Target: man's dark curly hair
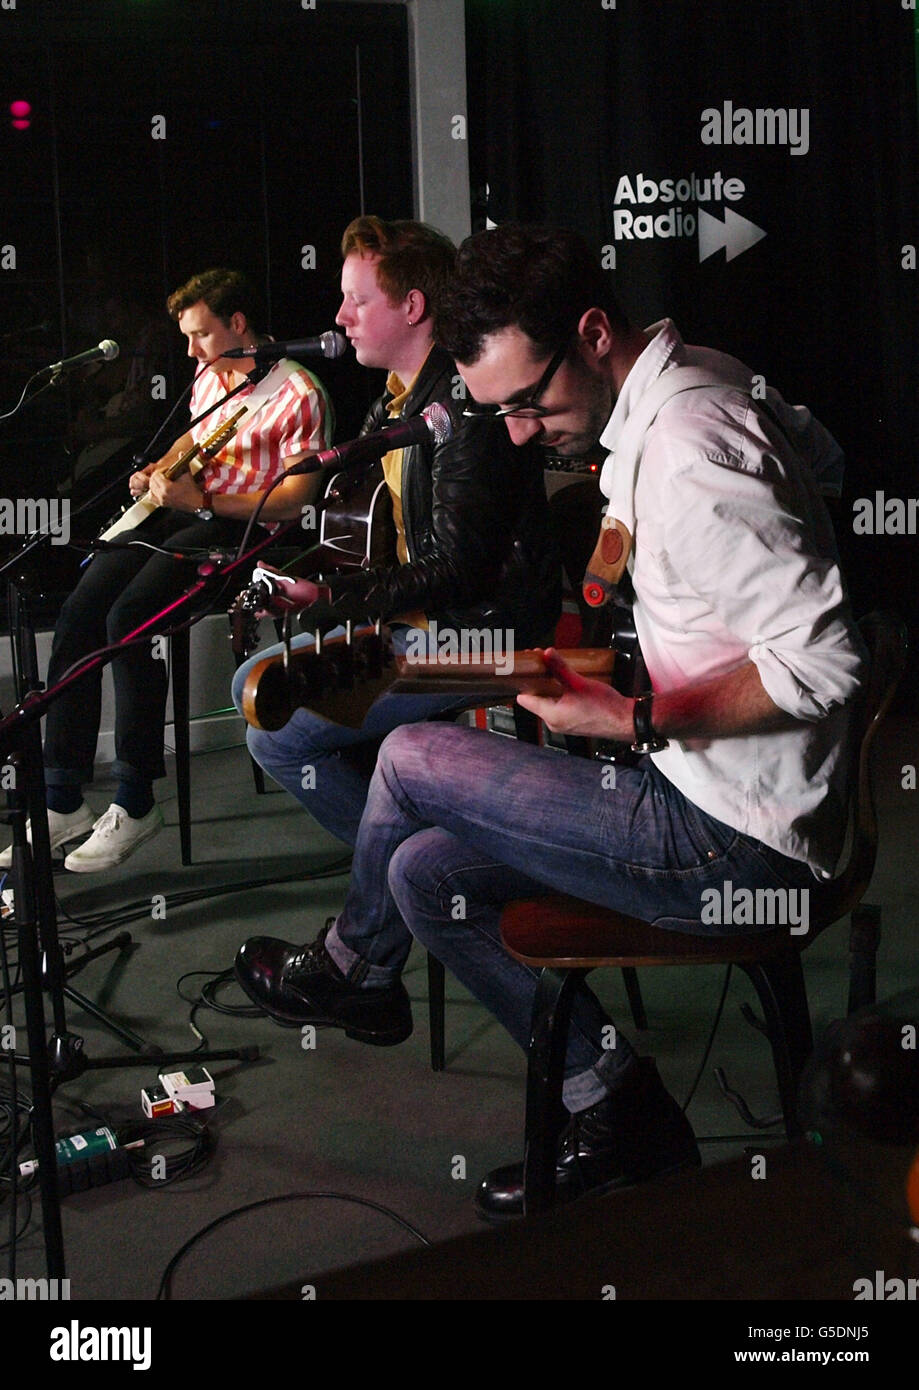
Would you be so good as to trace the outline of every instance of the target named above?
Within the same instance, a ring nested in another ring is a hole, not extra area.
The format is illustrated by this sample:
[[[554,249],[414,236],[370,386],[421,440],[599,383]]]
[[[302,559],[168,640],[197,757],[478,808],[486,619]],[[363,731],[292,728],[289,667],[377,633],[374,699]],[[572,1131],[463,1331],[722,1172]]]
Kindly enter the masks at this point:
[[[435,337],[459,363],[475,364],[482,352],[484,337],[508,326],[516,326],[532,340],[539,355],[550,355],[574,330],[582,314],[591,307],[603,308],[616,330],[626,331],[629,323],[613,294],[606,274],[584,241],[571,231],[509,223],[469,236],[459,247],[455,274],[435,314]]]
[[[176,322],[180,314],[202,300],[209,310],[227,326],[234,312],[243,312],[250,329],[257,334],[263,333],[267,317],[261,296],[249,280],[240,272],[224,268],[213,268],[194,276],[170,295],[167,301],[167,311]]]

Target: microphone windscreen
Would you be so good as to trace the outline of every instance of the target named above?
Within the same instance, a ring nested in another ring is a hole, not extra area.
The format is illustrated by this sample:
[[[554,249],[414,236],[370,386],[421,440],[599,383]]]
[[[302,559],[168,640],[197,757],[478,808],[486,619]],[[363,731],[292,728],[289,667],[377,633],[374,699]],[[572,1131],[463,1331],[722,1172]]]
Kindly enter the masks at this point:
[[[323,357],[327,359],[337,359],[344,355],[347,349],[347,340],[343,334],[333,331],[327,331],[320,336],[320,342]]]

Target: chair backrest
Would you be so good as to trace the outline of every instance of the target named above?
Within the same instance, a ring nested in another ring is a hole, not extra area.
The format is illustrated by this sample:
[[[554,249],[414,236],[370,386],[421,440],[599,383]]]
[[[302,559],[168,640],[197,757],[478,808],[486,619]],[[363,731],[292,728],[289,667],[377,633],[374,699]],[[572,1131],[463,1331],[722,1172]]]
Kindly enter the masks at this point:
[[[804,940],[808,944],[819,931],[841,917],[859,902],[867,888],[874,871],[878,842],[876,809],[871,774],[871,757],[875,736],[892,703],[906,660],[907,638],[905,625],[895,614],[873,611],[858,622],[870,663],[867,681],[860,698],[852,734],[853,766],[851,772],[849,834],[849,849],[844,869],[830,886],[821,908],[819,925]]]

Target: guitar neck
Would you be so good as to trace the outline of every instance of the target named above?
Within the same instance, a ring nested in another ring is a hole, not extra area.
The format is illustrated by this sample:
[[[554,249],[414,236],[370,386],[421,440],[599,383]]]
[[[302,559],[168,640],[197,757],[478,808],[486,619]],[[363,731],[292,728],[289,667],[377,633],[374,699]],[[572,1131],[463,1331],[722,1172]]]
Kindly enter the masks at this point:
[[[459,706],[507,702],[522,691],[551,696],[562,694],[562,687],[544,661],[542,651],[534,649],[507,652],[506,661],[472,662],[442,657],[417,661],[406,655],[396,656],[393,667],[380,638],[372,628],[355,631],[350,643],[343,637],[325,640],[319,653],[312,646],[292,650],[286,666],[282,654],[266,657],[251,668],[243,689],[242,706],[247,721],[256,728],[273,731],[283,728],[298,707],[305,707],[335,722],[358,728],[374,700],[387,688],[394,694],[456,694]],[[609,679],[616,654],[608,648],[563,649],[559,654],[579,674]]]
[[[214,455],[221,446],[231,438],[236,429],[236,423],[246,411],[247,407],[243,405],[229,419],[223,422],[205,439],[199,443],[195,444],[172,463],[166,466],[163,471],[169,480],[175,480],[189,470],[191,465],[199,456],[206,462]]]
[[[483,679],[506,682],[509,687],[522,689],[522,682],[555,680],[551,668],[546,665],[542,649],[509,650],[501,659],[485,659],[477,654],[457,655],[442,653],[430,657],[416,658],[406,654],[396,655],[395,662],[400,681],[474,683]],[[575,673],[588,677],[609,677],[613,670],[615,652],[609,648],[559,649],[558,654]]]
[[[190,469],[191,464],[200,456],[206,462],[236,431],[236,424],[248,407],[242,406],[229,419],[221,424],[199,445],[195,445],[170,464],[164,466],[162,470],[170,480],[174,480]],[[157,509],[157,504],[150,499],[148,493],[138,498],[133,505],[127,507],[111,525],[101,533],[99,539],[111,542],[119,535],[138,526]]]
[[[202,452],[202,444],[195,444],[171,464],[162,469],[166,477],[170,480],[175,480],[189,470],[191,465]]]

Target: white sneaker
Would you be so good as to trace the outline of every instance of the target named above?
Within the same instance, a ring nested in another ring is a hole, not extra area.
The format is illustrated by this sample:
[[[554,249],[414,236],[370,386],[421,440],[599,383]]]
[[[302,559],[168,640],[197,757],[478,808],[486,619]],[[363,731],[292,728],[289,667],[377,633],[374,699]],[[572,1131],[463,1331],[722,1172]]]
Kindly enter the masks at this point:
[[[59,813],[49,809],[47,813],[51,850],[53,851],[93,829],[95,822],[95,814],[90,806],[84,801],[76,812],[70,813]],[[0,853],[0,870],[7,870],[11,867],[12,857],[12,845]],[[31,822],[27,821],[27,840],[31,846]]]
[[[95,823],[92,835],[80,846],[66,857],[64,867],[72,872],[92,872],[113,867],[124,861],[142,844],[163,828],[163,815],[156,804],[147,815],[138,819],[130,817],[122,807],[113,803]]]

